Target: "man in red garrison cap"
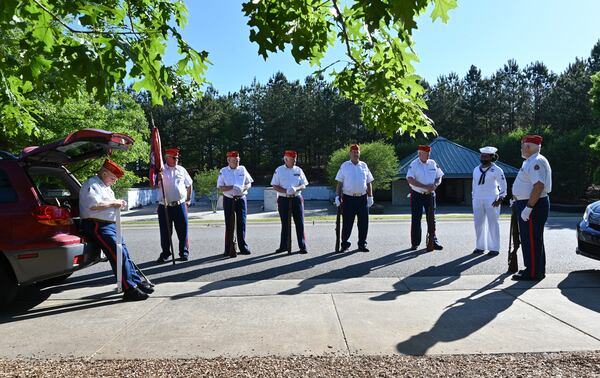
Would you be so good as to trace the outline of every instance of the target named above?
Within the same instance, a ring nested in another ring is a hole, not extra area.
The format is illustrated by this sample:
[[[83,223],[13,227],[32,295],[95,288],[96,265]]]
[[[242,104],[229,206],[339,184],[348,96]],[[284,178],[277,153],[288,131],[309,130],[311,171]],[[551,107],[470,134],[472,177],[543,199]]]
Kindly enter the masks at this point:
[[[178,248],[180,261],[187,261],[189,257],[188,220],[188,208],[191,203],[191,199],[193,191],[193,182],[191,177],[185,168],[179,164],[180,152],[178,148],[170,148],[165,150],[165,163],[163,167],[161,176],[163,181],[159,187],[159,198],[160,202],[157,211],[159,220],[159,224],[161,243],[161,253],[157,260],[158,264],[168,261],[171,255],[170,251],[172,232],[174,226],[179,241]]]
[[[374,178],[366,163],[360,160],[360,146],[357,144],[351,144],[349,152],[350,160],[346,161],[342,163],[336,175],[335,180],[337,181],[335,203],[337,207],[342,206],[342,213],[343,217],[341,237],[341,247],[340,252],[348,252],[351,244],[349,240],[353,226],[355,217],[357,218],[358,236],[358,251],[365,252],[369,252],[367,245],[367,241],[369,214],[368,210],[374,203],[372,184]]]
[[[280,246],[276,249],[275,253],[280,253],[285,251],[292,252],[289,247],[292,243],[287,239],[293,237],[288,232],[288,217],[290,211],[295,224],[296,234],[300,254],[307,254],[307,249],[304,228],[304,203],[301,192],[309,184],[302,169],[296,165],[297,153],[292,150],[286,150],[283,157],[284,163],[275,170],[271,182],[272,187],[277,193],[277,205],[282,227],[280,242]]]
[[[217,187],[223,194],[223,207],[225,219],[226,229],[225,247],[224,256],[237,257],[237,253],[233,241],[233,226],[236,230],[237,242],[240,254],[247,255],[251,254],[250,249],[245,239],[247,207],[247,202],[246,195],[251,186],[253,179],[243,165],[240,165],[240,157],[238,151],[229,151],[227,154],[227,161],[228,165],[220,170],[219,176],[217,182]],[[235,212],[235,224],[231,222]]]
[[[427,234],[426,247],[427,251],[442,250],[443,248],[438,242],[436,235],[435,213],[436,203],[436,195],[435,191],[441,183],[444,174],[438,165],[437,162],[430,158],[431,147],[428,145],[418,145],[418,157],[411,162],[406,175],[407,181],[411,189],[410,193],[411,213],[411,250],[416,250],[420,244],[422,235],[421,226],[421,221],[424,208],[425,210],[427,225]]]
[[[116,163],[107,159],[99,170],[97,174],[86,181],[81,187],[79,197],[79,204],[81,223],[84,235],[99,246],[107,257],[116,276],[117,251],[116,224],[117,208],[124,208],[126,204],[125,200],[116,199],[114,193],[110,187],[125,174],[124,170]],[[124,292],[123,299],[127,301],[134,301],[145,300],[154,290],[149,283],[141,279],[132,263],[126,246],[123,241],[122,246],[123,262],[122,285]]]
[[[519,231],[525,268],[512,276],[512,280],[526,280],[537,281],[545,278],[545,250],[543,240],[544,227],[548,217],[550,204],[548,195],[552,189],[552,172],[548,160],[540,154],[541,146],[543,138],[538,135],[525,135],[521,141],[521,156],[525,159],[512,187],[513,202],[512,206],[516,206],[516,211],[519,216]]]

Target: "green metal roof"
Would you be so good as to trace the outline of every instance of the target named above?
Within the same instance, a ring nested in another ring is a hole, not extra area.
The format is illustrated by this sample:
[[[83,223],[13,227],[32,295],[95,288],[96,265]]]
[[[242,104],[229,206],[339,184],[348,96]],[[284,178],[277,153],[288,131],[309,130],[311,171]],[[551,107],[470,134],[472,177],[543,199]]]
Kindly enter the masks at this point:
[[[444,178],[472,178],[473,169],[480,164],[480,153],[453,142],[443,137],[438,137],[430,143],[431,149],[430,158],[436,161],[444,173]],[[405,179],[410,163],[417,158],[417,150],[400,161],[399,178]],[[495,164],[503,170],[506,177],[514,178],[518,173],[519,169],[496,160]]]

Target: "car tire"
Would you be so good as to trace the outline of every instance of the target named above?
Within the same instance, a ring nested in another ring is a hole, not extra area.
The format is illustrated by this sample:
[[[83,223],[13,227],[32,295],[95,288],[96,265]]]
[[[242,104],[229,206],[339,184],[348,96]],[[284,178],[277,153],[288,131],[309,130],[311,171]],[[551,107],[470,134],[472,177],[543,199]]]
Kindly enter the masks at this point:
[[[19,287],[11,267],[10,267],[6,261],[0,260],[0,308],[4,308],[10,304],[14,299],[17,295]]]

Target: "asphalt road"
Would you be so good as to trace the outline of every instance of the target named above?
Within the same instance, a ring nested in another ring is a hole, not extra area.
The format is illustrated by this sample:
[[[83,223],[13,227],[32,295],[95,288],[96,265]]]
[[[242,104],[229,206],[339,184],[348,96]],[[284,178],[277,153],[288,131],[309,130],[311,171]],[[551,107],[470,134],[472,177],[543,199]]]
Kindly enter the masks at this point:
[[[424,249],[409,251],[410,221],[383,221],[370,223],[368,245],[371,251],[367,253],[352,251],[356,246],[357,231],[353,229],[351,253],[333,254],[335,238],[333,222],[310,223],[305,226],[310,254],[273,254],[279,243],[280,225],[275,223],[259,224],[249,224],[247,228],[247,239],[253,254],[234,258],[223,257],[224,226],[219,225],[190,225],[190,261],[184,262],[157,264],[153,261],[158,257],[160,250],[158,226],[127,226],[122,229],[131,257],[154,283],[168,282],[278,279],[340,279],[356,277],[455,276],[461,275],[496,274],[506,271],[509,224],[508,220],[501,220],[501,254],[496,257],[471,254],[475,239],[472,220],[440,220],[437,233],[441,244],[445,247],[443,251],[428,252]],[[546,224],[545,241],[547,260],[547,273],[564,273],[592,269],[600,269],[600,262],[583,257],[575,254],[576,240],[575,232],[576,218],[552,218]],[[101,263],[75,273],[65,284],[70,285],[106,284],[114,281],[108,263]],[[174,235],[174,242],[177,249],[177,239]]]

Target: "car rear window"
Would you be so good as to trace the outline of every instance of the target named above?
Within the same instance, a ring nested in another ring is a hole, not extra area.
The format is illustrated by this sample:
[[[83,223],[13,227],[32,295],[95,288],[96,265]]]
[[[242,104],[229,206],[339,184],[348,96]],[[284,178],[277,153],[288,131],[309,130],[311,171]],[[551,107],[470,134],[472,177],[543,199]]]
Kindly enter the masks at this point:
[[[28,171],[30,177],[42,198],[46,203],[55,204],[57,200],[62,204],[64,200],[78,197],[78,195],[69,183],[67,182],[68,178],[63,171],[51,169],[47,169],[33,168]]]
[[[0,203],[14,203],[18,201],[18,197],[16,192],[14,188],[13,188],[5,171],[0,170]]]

